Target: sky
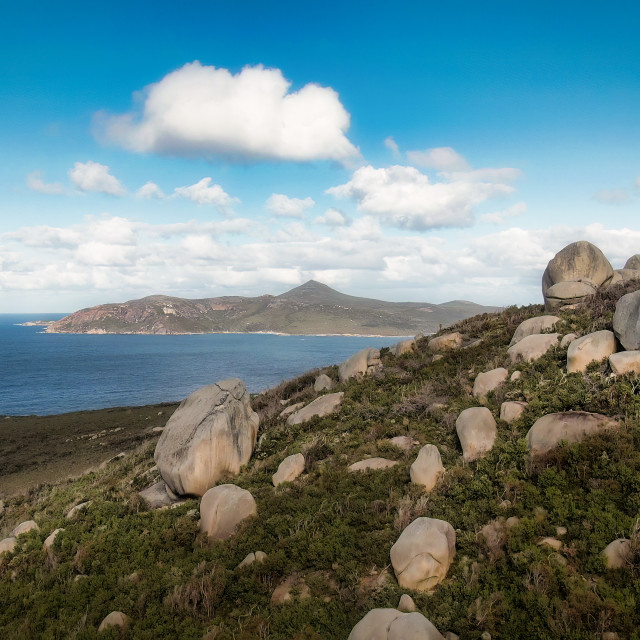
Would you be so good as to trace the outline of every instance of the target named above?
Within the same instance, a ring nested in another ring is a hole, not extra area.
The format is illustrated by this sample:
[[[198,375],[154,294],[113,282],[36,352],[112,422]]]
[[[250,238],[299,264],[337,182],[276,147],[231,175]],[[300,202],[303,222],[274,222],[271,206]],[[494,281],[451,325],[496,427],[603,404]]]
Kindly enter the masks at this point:
[[[398,301],[446,302],[457,298],[501,306],[541,302],[540,278],[549,259],[569,242],[588,239],[602,249],[616,269],[640,250],[640,9],[638,2],[369,2],[150,2],[35,2],[4,6],[0,48],[0,313],[70,312],[85,307],[161,294],[192,298],[232,295],[279,294],[313,278],[348,294]]]

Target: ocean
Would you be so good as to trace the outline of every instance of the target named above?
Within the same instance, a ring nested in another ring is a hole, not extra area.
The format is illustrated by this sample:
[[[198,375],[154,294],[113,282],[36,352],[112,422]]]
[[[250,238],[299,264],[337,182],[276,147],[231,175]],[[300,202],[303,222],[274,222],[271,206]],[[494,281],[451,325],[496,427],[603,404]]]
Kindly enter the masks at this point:
[[[200,387],[228,377],[240,377],[251,392],[259,392],[312,369],[341,362],[357,351],[369,346],[379,348],[394,344],[400,338],[336,336],[287,336],[263,334],[147,335],[46,334],[42,326],[17,326],[27,321],[60,319],[63,314],[0,314],[0,415],[45,415],[118,406],[134,406],[181,400]]]

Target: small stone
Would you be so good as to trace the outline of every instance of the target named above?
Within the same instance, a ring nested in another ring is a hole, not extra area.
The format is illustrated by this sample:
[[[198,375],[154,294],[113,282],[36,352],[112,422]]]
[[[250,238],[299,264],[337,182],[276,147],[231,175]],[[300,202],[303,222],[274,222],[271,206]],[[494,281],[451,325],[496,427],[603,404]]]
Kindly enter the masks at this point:
[[[304,402],[300,402],[292,405],[284,409],[279,415],[280,418],[285,418],[299,409],[304,406]]]
[[[539,546],[548,546],[554,549],[554,550],[558,551],[562,548],[563,544],[560,540],[552,537],[543,537],[538,543]]]
[[[504,500],[500,502],[499,507],[504,510],[505,510],[509,509],[512,505],[511,501],[509,500]]]
[[[514,382],[520,379],[521,379],[522,373],[522,372],[518,370],[513,372],[510,378],[511,381]]]
[[[629,556],[631,544],[629,539],[621,538],[609,543],[602,553],[605,559],[605,564],[608,569],[618,569],[626,567]]]
[[[408,613],[415,612],[417,608],[412,598],[407,594],[403,594],[400,599],[398,606],[398,610],[404,612]]]
[[[560,537],[566,535],[567,532],[567,528],[563,526],[557,526],[556,529],[556,535]]]
[[[409,451],[420,442],[408,436],[397,436],[390,439],[389,442],[393,445],[405,451]]]
[[[508,401],[501,404],[500,419],[510,424],[520,417],[528,405],[526,402],[516,401]]]
[[[640,350],[635,350],[633,351],[624,351],[613,354],[609,356],[609,363],[614,375],[621,375],[629,373],[640,374]]]
[[[410,474],[411,482],[422,486],[425,491],[430,492],[435,486],[440,476],[445,471],[438,448],[434,445],[428,444],[421,448],[417,458],[410,467]]]
[[[564,336],[561,340],[560,345],[561,348],[565,348],[569,346],[572,342],[578,338],[577,334],[573,333],[569,333]]]
[[[314,390],[317,392],[325,391],[325,390],[329,391],[334,387],[334,383],[329,376],[325,374],[320,374],[316,379],[314,383]]]
[[[518,525],[520,522],[520,518],[516,516],[512,516],[508,518],[507,518],[505,523],[508,529]]]
[[[0,541],[0,555],[6,552],[12,553],[17,545],[17,539],[14,537],[8,537]]]
[[[255,562],[256,561],[256,557],[254,552],[250,552],[239,564],[236,568],[237,569],[241,569],[249,566]]]
[[[474,397],[485,397],[490,392],[494,390],[504,383],[508,377],[508,373],[507,369],[501,367],[486,372],[480,373],[475,380],[472,393]]]
[[[241,522],[257,513],[257,507],[254,499],[250,492],[232,484],[224,484],[209,489],[202,498],[200,505],[201,520],[200,525],[200,530],[207,533],[209,537],[217,539],[224,539],[232,536]]]

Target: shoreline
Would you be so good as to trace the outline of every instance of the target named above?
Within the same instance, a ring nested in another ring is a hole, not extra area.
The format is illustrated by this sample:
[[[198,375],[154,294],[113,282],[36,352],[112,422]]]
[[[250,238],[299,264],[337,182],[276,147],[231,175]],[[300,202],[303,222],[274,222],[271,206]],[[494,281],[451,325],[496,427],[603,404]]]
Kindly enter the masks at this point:
[[[347,333],[291,333],[272,331],[253,331],[249,332],[233,331],[199,332],[179,332],[163,333],[141,332],[128,332],[84,331],[75,332],[69,331],[51,331],[47,330],[40,333],[66,335],[129,335],[170,336],[197,335],[270,335],[288,337],[347,337],[370,338],[396,338],[400,339],[413,338],[418,334],[411,335],[403,334],[369,334]],[[22,323],[15,326],[42,326],[40,325]],[[433,333],[423,333],[424,336],[433,335]]]

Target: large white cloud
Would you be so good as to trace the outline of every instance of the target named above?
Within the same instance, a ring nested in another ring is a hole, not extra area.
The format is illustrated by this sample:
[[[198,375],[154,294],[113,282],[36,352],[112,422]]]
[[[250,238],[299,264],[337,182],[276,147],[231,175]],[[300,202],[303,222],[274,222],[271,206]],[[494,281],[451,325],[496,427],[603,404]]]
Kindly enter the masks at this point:
[[[283,194],[278,194],[274,193],[266,200],[266,205],[267,209],[273,212],[277,216],[283,217],[302,218],[305,211],[313,207],[315,202],[310,196],[303,199],[289,197]]]
[[[279,69],[268,69],[261,65],[244,67],[239,73],[233,74],[227,69],[203,65],[196,61],[166,75],[162,80],[145,88],[140,110],[120,115],[96,114],[95,124],[97,136],[135,152],[196,156],[222,156],[232,159],[268,159],[302,161],[325,159],[347,163],[360,154],[346,136],[351,119],[333,89],[309,83],[297,91],[290,92],[291,82],[285,78]]]
[[[212,205],[221,213],[225,215],[229,215],[233,213],[232,207],[236,203],[240,202],[239,199],[229,196],[219,184],[211,184],[213,178],[209,177],[205,177],[193,185],[180,187],[175,188],[174,192],[175,196],[187,199],[200,204],[208,204]]]
[[[513,187],[502,182],[470,180],[463,180],[432,182],[429,177],[413,167],[398,165],[377,169],[369,165],[357,169],[346,184],[330,188],[326,192],[339,198],[353,198],[362,212],[378,216],[387,223],[402,228],[423,230],[446,227],[463,227],[472,224],[474,207],[491,198],[508,195],[515,191]]]
[[[74,167],[67,171],[72,183],[79,191],[86,192],[97,192],[115,196],[125,196],[126,190],[117,178],[110,174],[108,166],[92,161],[85,162],[87,163],[75,162]]]

